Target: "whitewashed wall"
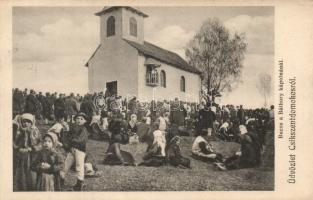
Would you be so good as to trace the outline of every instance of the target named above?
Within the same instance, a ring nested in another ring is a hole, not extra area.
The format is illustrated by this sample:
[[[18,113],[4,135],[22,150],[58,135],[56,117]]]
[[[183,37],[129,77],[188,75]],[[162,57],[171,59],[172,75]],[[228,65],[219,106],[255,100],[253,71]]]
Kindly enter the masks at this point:
[[[166,88],[161,87],[160,85],[156,87],[147,86],[145,81],[146,81],[145,77],[146,73],[146,67],[144,64],[146,58],[142,55],[138,55],[138,98],[141,100],[146,101],[154,99],[159,100],[165,100],[163,99],[172,100],[176,98],[176,97],[183,101],[194,102],[199,102],[200,88],[201,81],[199,75],[192,73],[173,67],[161,62],[158,62],[162,65],[157,69],[160,75],[160,70],[164,70],[166,74]],[[186,89],[185,93],[180,91],[180,81],[181,75],[185,77]]]

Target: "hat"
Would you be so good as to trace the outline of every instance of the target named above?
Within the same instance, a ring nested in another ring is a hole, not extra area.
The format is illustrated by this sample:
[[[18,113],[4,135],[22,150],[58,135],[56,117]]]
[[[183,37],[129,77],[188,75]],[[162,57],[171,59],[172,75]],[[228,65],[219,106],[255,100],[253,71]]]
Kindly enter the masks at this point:
[[[21,116],[21,120],[27,120],[31,122],[33,124],[34,124],[34,120],[35,120],[33,115],[29,113],[25,113]]]
[[[88,120],[88,116],[84,113],[83,112],[79,112],[75,117],[74,119],[77,120],[75,119],[79,116],[83,117],[86,121]]]
[[[53,132],[48,132],[44,134],[43,138],[48,137],[50,137],[52,141],[54,146],[55,146],[60,143],[58,141],[58,136]]]
[[[248,132],[246,128],[247,127],[243,125],[239,125],[239,130],[241,135],[243,135],[247,133]]]

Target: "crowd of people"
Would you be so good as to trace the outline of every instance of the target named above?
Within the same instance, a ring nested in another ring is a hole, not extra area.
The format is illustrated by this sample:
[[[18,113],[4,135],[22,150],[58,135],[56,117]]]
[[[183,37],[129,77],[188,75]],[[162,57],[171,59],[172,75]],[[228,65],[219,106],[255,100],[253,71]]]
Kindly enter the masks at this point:
[[[205,162],[212,162],[220,170],[229,170],[243,168],[258,167],[261,163],[261,154],[265,144],[265,134],[274,130],[274,106],[270,110],[264,109],[245,109],[241,106],[226,105],[221,107],[213,102],[192,103],[179,101],[176,97],[174,101],[162,101],[140,102],[134,97],[126,99],[119,96],[103,93],[87,94],[83,96],[71,94],[67,97],[65,94],[49,93],[44,94],[26,90],[13,89],[13,118],[14,179],[16,191],[59,191],[63,189],[66,175],[70,169],[75,169],[77,181],[72,190],[81,191],[85,185],[84,180],[86,176],[99,176],[96,165],[86,148],[88,139],[101,140],[109,144],[102,162],[107,165],[142,166],[152,166],[156,167],[166,165],[187,169],[192,167],[190,158],[182,154],[181,149],[182,136],[194,136],[195,138],[190,149],[193,158]],[[240,143],[240,149],[231,156],[227,157],[216,150],[210,141],[211,139],[236,142]],[[121,145],[141,143],[147,143],[147,148],[141,163],[137,163],[131,153],[121,149]],[[51,126],[48,131],[42,132],[35,125],[39,122]],[[99,108],[95,100],[100,94],[104,99],[104,107]]]

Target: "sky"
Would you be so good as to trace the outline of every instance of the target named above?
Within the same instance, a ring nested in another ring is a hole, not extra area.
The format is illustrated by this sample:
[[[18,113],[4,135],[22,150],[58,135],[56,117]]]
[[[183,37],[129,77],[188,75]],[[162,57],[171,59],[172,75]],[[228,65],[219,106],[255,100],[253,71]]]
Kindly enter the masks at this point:
[[[64,92],[86,93],[88,89],[88,70],[84,65],[99,44],[100,36],[100,29],[99,18],[93,14],[103,9],[99,7],[13,7],[13,14],[13,87],[23,88],[32,88],[37,91]],[[274,65],[274,7],[136,7],[150,16],[145,21],[144,29],[145,33],[145,40],[164,48],[177,53],[185,59],[185,45],[190,41],[206,19],[215,17],[221,20],[231,33],[245,33],[248,46],[243,65],[242,80],[232,92],[224,94],[222,98],[218,100],[221,104],[241,104],[247,107],[262,107],[265,99],[259,94],[256,83],[260,74],[267,73],[271,75],[273,81]],[[273,104],[273,94],[271,94],[269,104]]]

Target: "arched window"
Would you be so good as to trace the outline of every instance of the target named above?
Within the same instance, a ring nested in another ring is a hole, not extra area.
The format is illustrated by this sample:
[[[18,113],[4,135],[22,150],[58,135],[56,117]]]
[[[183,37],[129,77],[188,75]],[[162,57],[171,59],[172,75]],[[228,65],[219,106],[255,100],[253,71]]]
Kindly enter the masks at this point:
[[[160,75],[160,86],[166,88],[166,74],[164,70],[161,70]]]
[[[180,90],[183,92],[185,92],[185,80],[184,76],[181,76],[180,83]]]
[[[157,86],[159,81],[158,72],[156,69],[150,66],[147,67],[146,78],[146,84],[150,86]]]
[[[135,18],[131,17],[129,21],[130,33],[130,35],[132,35],[136,37],[137,35],[137,22]]]
[[[110,16],[107,21],[107,37],[115,35],[115,18],[112,16]]]

